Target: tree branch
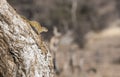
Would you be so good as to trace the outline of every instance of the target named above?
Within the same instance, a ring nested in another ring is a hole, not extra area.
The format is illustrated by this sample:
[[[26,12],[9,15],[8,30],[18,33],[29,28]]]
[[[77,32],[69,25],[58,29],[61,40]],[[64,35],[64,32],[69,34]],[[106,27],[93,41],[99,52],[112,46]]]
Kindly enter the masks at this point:
[[[47,50],[45,45],[43,41],[41,40],[41,36],[37,35],[26,21],[19,15],[16,12],[6,1],[7,0],[0,0],[0,77],[52,77],[53,75],[52,64],[52,60],[51,55],[48,50]]]

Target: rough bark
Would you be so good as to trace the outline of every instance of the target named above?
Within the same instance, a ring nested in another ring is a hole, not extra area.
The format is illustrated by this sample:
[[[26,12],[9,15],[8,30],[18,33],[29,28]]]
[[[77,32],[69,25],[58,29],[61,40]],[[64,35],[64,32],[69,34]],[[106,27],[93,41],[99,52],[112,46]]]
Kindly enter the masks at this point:
[[[53,77],[52,62],[51,54],[50,54],[48,49],[46,47],[44,43],[41,39],[41,36],[37,35],[30,26],[29,23],[25,22],[24,19],[22,19],[20,15],[16,13],[16,11],[8,4],[6,0],[0,0],[0,77]]]

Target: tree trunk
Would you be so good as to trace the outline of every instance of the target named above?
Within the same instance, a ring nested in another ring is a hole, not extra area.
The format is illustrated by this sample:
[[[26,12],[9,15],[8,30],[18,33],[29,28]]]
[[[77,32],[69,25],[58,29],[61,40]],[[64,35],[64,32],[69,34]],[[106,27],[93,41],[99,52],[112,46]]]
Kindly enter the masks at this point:
[[[77,9],[78,3],[77,5],[78,1],[77,0],[73,0],[71,1],[72,3],[71,13],[72,19],[72,23],[74,26],[75,29],[77,25],[77,14],[76,16]]]
[[[19,15],[16,12],[7,2],[6,0],[0,0],[0,77],[53,77],[53,68],[51,55],[46,47],[44,43],[41,39],[41,36],[37,35],[26,21]]]

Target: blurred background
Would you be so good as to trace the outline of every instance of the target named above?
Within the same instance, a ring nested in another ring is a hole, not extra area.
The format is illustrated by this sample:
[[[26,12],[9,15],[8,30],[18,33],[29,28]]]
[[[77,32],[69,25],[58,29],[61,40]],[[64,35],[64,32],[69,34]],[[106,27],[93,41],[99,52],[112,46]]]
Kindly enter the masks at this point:
[[[8,1],[20,15],[22,15],[31,20],[35,20],[39,22],[44,26],[48,28],[49,31],[46,33],[42,33],[43,37],[47,43],[53,56],[53,60],[55,65],[54,67],[55,73],[55,77],[120,77],[120,25],[120,0],[8,0]]]

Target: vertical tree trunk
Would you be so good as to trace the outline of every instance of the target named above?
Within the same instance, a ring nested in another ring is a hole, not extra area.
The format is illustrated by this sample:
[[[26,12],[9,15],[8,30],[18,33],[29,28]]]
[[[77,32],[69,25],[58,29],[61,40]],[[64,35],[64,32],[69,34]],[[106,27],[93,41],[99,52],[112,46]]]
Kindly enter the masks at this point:
[[[76,15],[77,9],[77,5],[78,1],[76,0],[75,0],[70,1],[72,2],[71,15],[72,19],[72,23],[76,28],[77,24],[77,19]]]
[[[28,23],[21,18],[21,16],[17,14],[13,8],[8,4],[6,0],[0,0],[0,77],[53,77],[52,60],[51,55],[47,49],[44,43],[41,39],[41,36],[37,35],[30,26],[29,23]]]

